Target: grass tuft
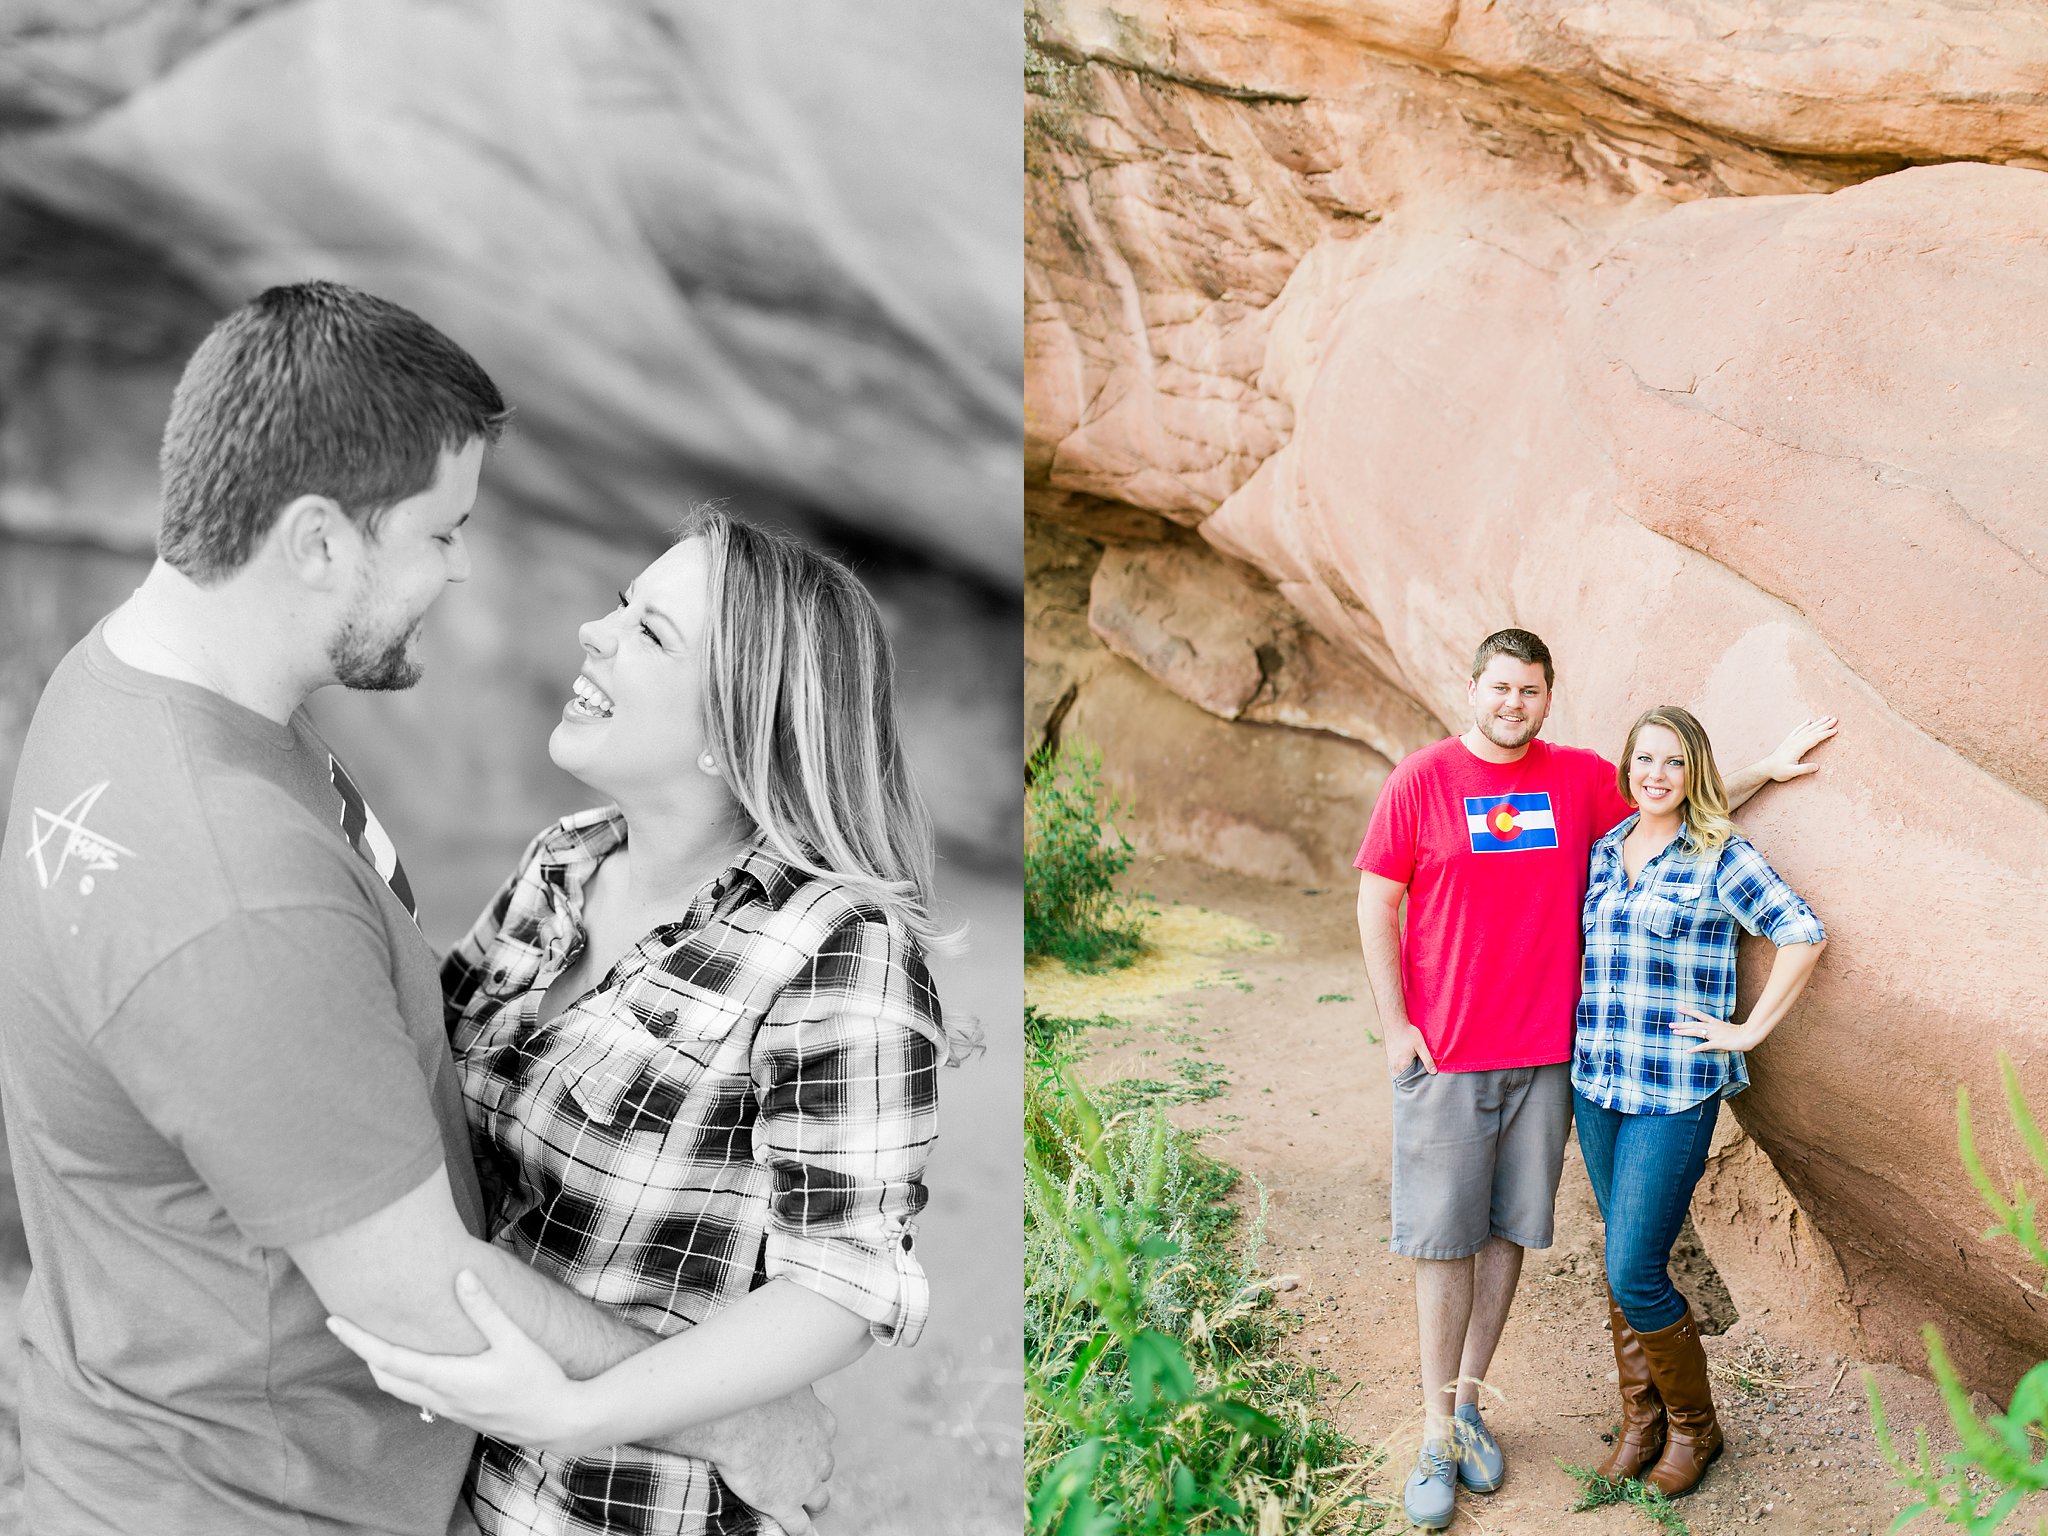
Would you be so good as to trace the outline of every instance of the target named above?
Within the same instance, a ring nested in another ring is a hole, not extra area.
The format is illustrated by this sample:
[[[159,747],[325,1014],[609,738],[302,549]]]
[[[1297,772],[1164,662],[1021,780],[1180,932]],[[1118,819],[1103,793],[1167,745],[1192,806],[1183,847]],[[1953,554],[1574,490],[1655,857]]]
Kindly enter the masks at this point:
[[[1563,1470],[1579,1485],[1579,1500],[1569,1508],[1574,1513],[1617,1505],[1630,1508],[1655,1527],[1674,1536],[1690,1536],[1690,1527],[1672,1501],[1660,1491],[1636,1479],[1609,1479],[1584,1466],[1564,1465]]]

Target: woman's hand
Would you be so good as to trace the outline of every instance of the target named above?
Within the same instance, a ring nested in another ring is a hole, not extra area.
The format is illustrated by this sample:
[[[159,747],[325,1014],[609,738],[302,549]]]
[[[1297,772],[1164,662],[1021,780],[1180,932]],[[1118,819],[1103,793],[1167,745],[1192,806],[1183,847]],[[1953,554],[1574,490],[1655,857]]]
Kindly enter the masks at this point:
[[[1838,718],[1829,716],[1811,719],[1794,729],[1764,761],[1763,765],[1773,781],[1781,782],[1816,772],[1819,765],[1805,763],[1800,760],[1817,745],[1833,736],[1839,728]]]
[[[377,1386],[391,1396],[512,1443],[572,1456],[594,1448],[582,1413],[585,1385],[567,1377],[553,1358],[514,1324],[471,1271],[463,1270],[456,1279],[457,1301],[488,1343],[482,1352],[469,1355],[434,1355],[396,1346],[339,1317],[329,1317],[328,1326],[340,1341],[368,1364]]]
[[[1688,1053],[1695,1054],[1710,1050],[1746,1052],[1760,1041],[1760,1037],[1747,1028],[1705,1014],[1684,1005],[1679,1005],[1678,1010],[1689,1022],[1674,1019],[1668,1027],[1675,1033],[1693,1038],[1697,1043],[1687,1047]]]

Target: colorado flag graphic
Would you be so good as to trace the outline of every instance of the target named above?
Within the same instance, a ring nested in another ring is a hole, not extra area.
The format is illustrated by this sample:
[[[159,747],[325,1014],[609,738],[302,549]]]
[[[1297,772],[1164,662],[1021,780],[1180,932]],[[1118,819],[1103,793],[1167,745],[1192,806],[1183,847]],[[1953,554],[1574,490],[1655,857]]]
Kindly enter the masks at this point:
[[[416,923],[419,919],[416,902],[394,846],[359,790],[338,760],[330,754],[330,777],[344,803],[340,825],[351,847],[377,871]]]
[[[1558,838],[1550,797],[1546,791],[1489,797],[1465,797],[1464,802],[1472,851],[1479,853],[1533,850],[1558,847]]]

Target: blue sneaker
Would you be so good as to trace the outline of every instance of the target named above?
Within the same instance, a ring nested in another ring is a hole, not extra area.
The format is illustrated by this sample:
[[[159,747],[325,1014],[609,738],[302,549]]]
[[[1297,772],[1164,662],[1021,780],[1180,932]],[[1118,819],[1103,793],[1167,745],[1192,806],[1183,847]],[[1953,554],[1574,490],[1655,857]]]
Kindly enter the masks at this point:
[[[1486,1427],[1476,1404],[1457,1406],[1453,1426],[1456,1439],[1457,1479],[1465,1488],[1478,1493],[1490,1493],[1502,1486],[1505,1474],[1504,1456],[1498,1443]]]
[[[1449,1447],[1432,1441],[1422,1448],[1404,1489],[1404,1508],[1406,1516],[1413,1526],[1429,1530],[1441,1530],[1450,1524],[1456,1496],[1457,1472]]]

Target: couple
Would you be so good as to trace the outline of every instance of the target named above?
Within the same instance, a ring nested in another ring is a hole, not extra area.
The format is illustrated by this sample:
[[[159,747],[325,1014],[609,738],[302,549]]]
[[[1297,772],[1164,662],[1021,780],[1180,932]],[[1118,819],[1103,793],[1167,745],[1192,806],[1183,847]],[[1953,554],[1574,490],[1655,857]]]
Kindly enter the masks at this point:
[[[1358,858],[1360,935],[1393,1078],[1392,1251],[1414,1258],[1425,1416],[1424,1445],[1404,1490],[1407,1518],[1428,1530],[1450,1523],[1458,1486],[1491,1493],[1506,1477],[1502,1451],[1482,1419],[1477,1395],[1506,1322],[1525,1249],[1549,1247],[1567,1132],[1574,1122],[1606,1234],[1609,1321],[1621,1392],[1621,1424],[1601,1476],[1640,1479],[1669,1496],[1690,1492],[1722,1447],[1696,1322],[1669,1275],[1668,1261],[1705,1161],[1720,1101],[1748,1085],[1744,1054],[1771,1033],[1803,991],[1826,940],[1821,923],[1729,819],[1760,786],[1815,771],[1800,759],[1837,729],[1831,717],[1801,725],[1768,757],[1724,782],[1699,722],[1673,705],[1646,710],[1630,730],[1617,767],[1596,753],[1537,740],[1552,700],[1553,659],[1538,636],[1509,628],[1479,645],[1469,680],[1472,728],[1405,758],[1381,790]],[[1774,967],[1745,1021],[1735,1024],[1737,926],[1776,945]]]
[[[708,510],[579,636],[583,655],[549,753],[610,803],[542,831],[466,940],[436,969],[391,840],[301,707],[320,686],[402,690],[417,680],[420,622],[445,585],[468,577],[463,527],[507,406],[478,364],[415,314],[345,286],[312,283],[269,290],[214,328],[178,384],[164,440],[160,558],[138,591],[64,658],[44,692],[23,748],[0,874],[0,1093],[34,1269],[24,1301],[22,1421],[26,1527],[42,1536],[84,1533],[803,1532],[824,1502],[832,1421],[809,1387],[880,1341],[914,1342],[928,1303],[911,1236],[936,1127],[936,1067],[956,1052],[930,981],[932,833],[897,740],[889,650],[873,600],[839,564]]]

